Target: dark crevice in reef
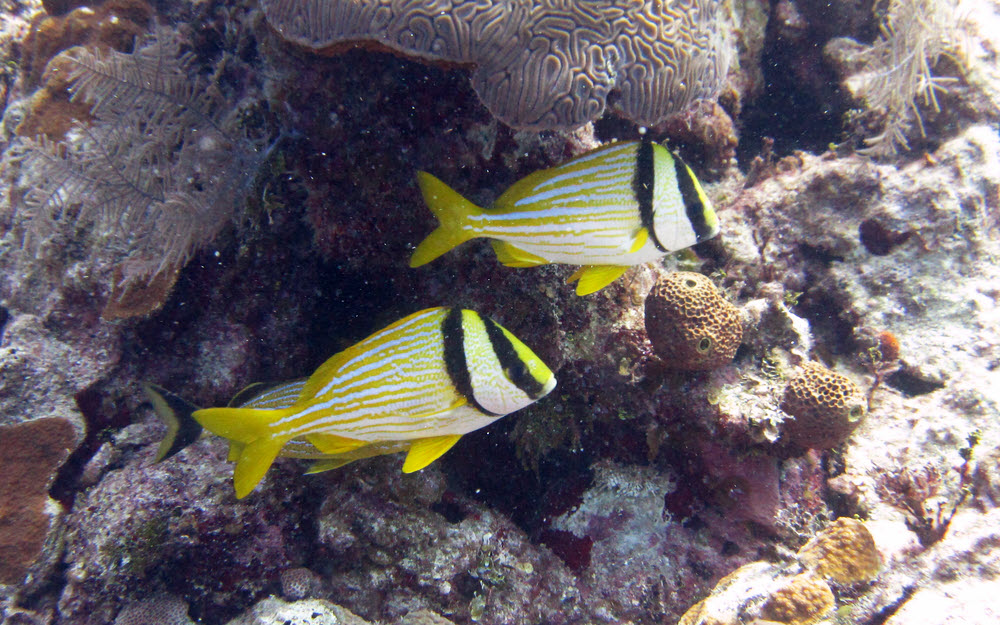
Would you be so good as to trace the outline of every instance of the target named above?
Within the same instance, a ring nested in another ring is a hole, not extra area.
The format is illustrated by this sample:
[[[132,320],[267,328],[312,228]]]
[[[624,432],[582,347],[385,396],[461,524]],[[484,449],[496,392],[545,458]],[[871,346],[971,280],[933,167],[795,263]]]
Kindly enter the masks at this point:
[[[761,153],[765,138],[773,139],[773,153],[779,157],[801,150],[817,153],[825,151],[830,144],[842,140],[844,129],[842,118],[847,105],[840,91],[838,77],[823,59],[822,50],[828,36],[804,21],[795,26],[789,26],[787,17],[778,13],[786,3],[773,3],[768,23],[762,62],[764,85],[762,94],[745,106],[739,119],[740,135],[737,157],[742,166],[747,166],[754,156]]]
[[[5,329],[7,324],[10,319],[10,313],[6,308],[0,307],[0,341],[2,341]]]
[[[85,439],[61,467],[50,490],[50,495],[67,509],[71,508],[78,488],[77,479],[86,464],[102,445],[110,440],[111,434],[131,424],[132,413],[123,407],[116,407],[113,402],[107,401],[107,394],[105,390],[95,386],[82,391],[75,396],[76,405],[86,420],[87,433]]]
[[[831,354],[849,354],[856,350],[856,340],[854,336],[854,326],[850,321],[844,318],[840,304],[829,294],[819,289],[813,289],[803,294],[799,303],[795,308],[794,312],[808,320],[818,343],[827,347]]]
[[[944,382],[922,375],[917,369],[910,367],[904,367],[886,377],[886,383],[907,396],[917,396],[931,393],[944,387]]]

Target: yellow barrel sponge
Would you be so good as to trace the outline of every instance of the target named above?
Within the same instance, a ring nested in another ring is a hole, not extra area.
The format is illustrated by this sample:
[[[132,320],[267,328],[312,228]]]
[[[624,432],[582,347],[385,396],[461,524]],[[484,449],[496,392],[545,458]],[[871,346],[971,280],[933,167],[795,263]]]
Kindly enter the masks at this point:
[[[866,412],[866,401],[861,389],[850,379],[814,362],[808,362],[803,365],[795,376],[787,382],[780,408],[795,419],[783,423],[783,434],[790,442],[803,447],[818,449],[827,449],[837,445],[848,437],[860,423]]]
[[[799,550],[797,557],[804,567],[813,571],[817,574],[841,584],[872,580],[878,573],[882,563],[872,535],[862,522],[842,516],[813,538]]]
[[[762,609],[761,616],[769,621],[791,625],[809,625],[816,622],[832,612],[835,606],[835,598],[828,584],[822,579],[809,574],[796,576],[786,585],[776,590],[769,596]]]
[[[685,370],[709,370],[730,363],[742,339],[742,322],[738,309],[724,298],[711,280],[700,274],[688,272],[676,272],[662,278],[655,284],[645,301],[645,324],[648,336],[655,351],[671,368]]]
[[[591,0],[584,2],[557,0],[483,0],[464,2],[437,0],[262,0],[261,5],[269,22],[285,39],[321,51],[335,50],[355,41],[375,44],[421,60],[474,66],[471,83],[482,101],[497,118],[514,127],[536,129],[574,129],[602,116],[610,91],[617,90],[616,108],[626,117],[639,124],[654,125],[674,113],[681,112],[697,100],[715,98],[725,80],[733,51],[730,27],[718,0],[629,1]]]

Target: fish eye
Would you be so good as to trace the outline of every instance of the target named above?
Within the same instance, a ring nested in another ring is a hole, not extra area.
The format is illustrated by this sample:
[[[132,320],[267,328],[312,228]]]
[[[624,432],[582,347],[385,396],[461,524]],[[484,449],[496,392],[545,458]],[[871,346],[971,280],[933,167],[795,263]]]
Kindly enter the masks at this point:
[[[712,340],[708,337],[703,337],[699,342],[697,346],[697,351],[701,353],[705,353],[709,351],[712,345]]]

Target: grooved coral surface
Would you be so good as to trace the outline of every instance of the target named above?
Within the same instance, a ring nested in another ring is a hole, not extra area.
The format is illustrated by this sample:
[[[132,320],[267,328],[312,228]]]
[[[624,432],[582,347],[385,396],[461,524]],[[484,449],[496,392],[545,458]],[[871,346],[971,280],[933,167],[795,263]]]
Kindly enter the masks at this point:
[[[835,604],[833,593],[825,581],[810,575],[802,575],[795,578],[785,586],[775,591],[763,606],[762,613],[765,619],[791,625],[807,625],[815,622],[831,611]]]
[[[845,584],[861,581],[868,581],[877,575],[881,565],[880,557],[873,538],[863,523],[852,518],[840,517],[824,530],[811,539],[798,553],[799,560],[807,567],[824,577],[828,577],[838,583]]]
[[[286,39],[317,50],[351,42],[371,42],[419,59],[475,65],[471,78],[479,97],[495,116],[513,127],[540,129],[572,129],[603,115],[610,92],[617,91],[616,108],[628,119],[651,126],[702,98],[715,98],[726,76],[732,53],[727,23],[713,0],[682,0],[670,3],[648,0],[641,2],[536,0],[459,2],[443,0],[357,2],[352,0],[264,0],[261,4],[270,22]]]
[[[856,384],[848,378],[814,362],[804,363],[799,372],[787,382],[781,406],[782,410],[796,418],[785,424],[784,432],[793,443],[809,448],[824,449],[832,447],[843,441],[860,423],[866,412],[864,395]]]
[[[645,305],[645,320],[647,332],[654,349],[670,368],[685,370],[704,370],[716,368],[731,361],[742,339],[742,324],[739,313],[735,306],[724,298],[709,278],[693,272],[676,272],[660,279],[647,297]]]

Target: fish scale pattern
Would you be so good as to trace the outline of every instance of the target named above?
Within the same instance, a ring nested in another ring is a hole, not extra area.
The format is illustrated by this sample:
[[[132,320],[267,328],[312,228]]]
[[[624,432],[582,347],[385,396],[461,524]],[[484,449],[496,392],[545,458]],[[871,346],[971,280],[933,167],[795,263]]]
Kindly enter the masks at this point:
[[[373,42],[418,59],[473,65],[472,85],[482,101],[497,118],[514,127],[536,129],[573,129],[603,115],[610,92],[618,90],[617,108],[626,118],[650,126],[686,108],[699,98],[715,98],[725,78],[733,52],[728,23],[722,17],[714,0],[645,1],[624,3],[614,0],[567,2],[560,0],[381,0],[361,3],[354,0],[262,0],[261,4],[269,21],[284,38],[317,51],[350,42]]]

